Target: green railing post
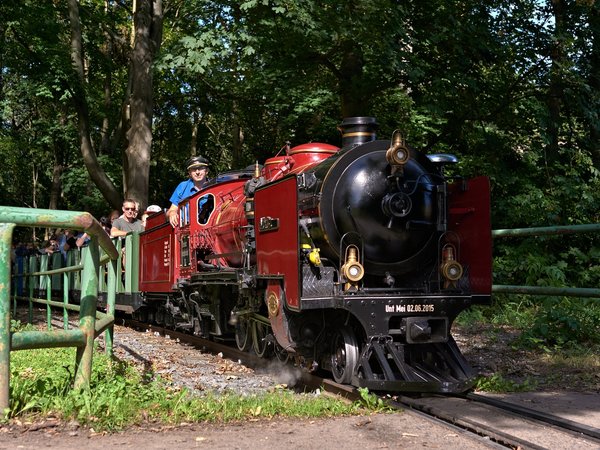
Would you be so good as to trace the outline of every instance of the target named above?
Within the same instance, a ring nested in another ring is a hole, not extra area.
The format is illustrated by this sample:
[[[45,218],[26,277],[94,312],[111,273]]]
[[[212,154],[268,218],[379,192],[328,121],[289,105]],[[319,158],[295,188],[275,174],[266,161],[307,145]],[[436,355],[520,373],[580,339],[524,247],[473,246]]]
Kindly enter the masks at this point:
[[[116,294],[117,282],[117,277],[120,272],[118,269],[118,260],[110,260],[108,264],[107,302],[107,315],[114,317],[115,313]],[[112,325],[105,331],[105,346],[106,354],[111,358],[113,354],[113,344],[114,326]]]
[[[122,293],[126,291],[123,281],[122,277],[120,276],[124,263],[124,239],[120,238],[117,238],[113,240],[116,249],[118,253],[117,266],[117,276],[116,280],[117,286],[117,292]]]
[[[11,250],[12,234],[15,224],[13,223],[0,223],[0,411],[4,411],[9,405],[10,367],[10,344],[11,340],[10,331],[10,289],[11,277],[10,273],[11,269]]]
[[[83,266],[82,283],[80,305],[80,314],[79,325],[86,338],[86,344],[82,347],[78,347],[76,358],[76,371],[74,385],[75,388],[88,388],[91,377],[93,349],[95,334],[95,322],[98,290],[99,256],[98,240],[96,236],[92,236],[88,251],[83,260]]]
[[[32,300],[34,297],[34,289],[39,289],[39,276],[31,277],[33,276],[28,276],[29,295],[28,310],[28,323],[33,323],[33,304]],[[33,273],[37,272],[38,267],[37,262],[37,258],[30,258],[29,263],[29,273]]]
[[[69,273],[63,273],[63,302],[65,306],[63,309],[63,327],[66,331],[69,327],[69,319],[67,306],[69,303],[69,291],[70,287],[69,278]]]
[[[130,293],[138,291],[139,285],[139,280],[138,271],[133,269],[133,267],[138,267],[139,261],[139,244],[140,238],[138,233],[131,233],[126,236],[123,242],[125,246],[125,277],[126,275],[125,284],[125,292]]]
[[[52,299],[52,276],[48,275],[45,276],[45,277],[47,281],[46,288],[46,300],[51,301]],[[52,316],[52,312],[51,305],[47,303],[46,305],[46,309],[47,329],[49,332],[52,328],[51,323]]]

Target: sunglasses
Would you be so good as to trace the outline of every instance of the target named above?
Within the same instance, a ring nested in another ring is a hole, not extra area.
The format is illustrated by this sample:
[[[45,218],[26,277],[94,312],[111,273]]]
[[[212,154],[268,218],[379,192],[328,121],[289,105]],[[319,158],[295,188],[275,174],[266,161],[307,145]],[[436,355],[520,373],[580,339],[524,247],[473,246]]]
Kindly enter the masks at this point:
[[[123,209],[127,211],[135,211],[138,210],[134,207],[124,207]]]

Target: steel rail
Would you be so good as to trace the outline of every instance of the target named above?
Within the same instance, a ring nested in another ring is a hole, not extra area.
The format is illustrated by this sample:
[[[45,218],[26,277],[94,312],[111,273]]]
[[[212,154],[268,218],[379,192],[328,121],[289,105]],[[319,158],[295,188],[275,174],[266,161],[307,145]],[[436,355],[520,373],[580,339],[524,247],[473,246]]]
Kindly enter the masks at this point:
[[[464,395],[458,395],[459,398],[463,398],[482,403],[527,417],[565,429],[600,440],[600,429],[583,424],[575,422],[571,420],[519,405],[473,393],[469,393]]]
[[[508,448],[521,449],[525,448],[535,450],[547,450],[546,448],[526,440],[516,437],[493,428],[470,420],[428,405],[423,404],[412,398],[404,396],[400,396],[393,400],[388,400],[389,404],[402,405],[451,424],[475,434],[489,438],[498,444]]]

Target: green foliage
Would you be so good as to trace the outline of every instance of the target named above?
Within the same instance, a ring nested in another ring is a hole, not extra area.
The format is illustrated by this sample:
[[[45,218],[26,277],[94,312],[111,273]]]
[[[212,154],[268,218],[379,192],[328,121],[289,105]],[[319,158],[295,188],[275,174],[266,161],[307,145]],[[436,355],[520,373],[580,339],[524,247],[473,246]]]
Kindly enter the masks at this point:
[[[513,344],[518,347],[540,349],[550,353],[560,352],[565,350],[582,349],[600,345],[600,302],[596,299],[589,299],[573,297],[545,297],[522,295],[510,295],[504,294],[494,296],[494,303],[491,307],[485,306],[473,307],[461,313],[457,318],[456,323],[464,327],[476,327],[481,323],[489,323],[500,326],[508,326],[519,332],[518,338]]]
[[[213,172],[242,167],[275,154],[288,140],[295,144],[316,140],[339,144],[338,126],[343,114],[374,115],[380,124],[379,137],[387,138],[398,128],[411,145],[433,151],[458,154],[461,164],[451,171],[464,176],[487,174],[492,179],[494,224],[498,227],[597,222],[599,104],[597,59],[591,53],[598,38],[591,2],[565,4],[564,29],[553,29],[556,19],[546,4],[530,0],[514,4],[492,1],[459,3],[444,1],[398,3],[389,0],[329,1],[248,0],[244,2],[191,0],[175,7],[166,1],[162,44],[155,70],[154,115],[150,199],[164,205],[175,184],[185,175],[180,167],[191,152],[204,153],[213,163]],[[2,60],[0,155],[8,166],[0,180],[0,204],[47,206],[54,168],[63,171],[59,207],[96,211],[109,209],[89,182],[79,152],[78,122],[72,103],[75,81],[70,58],[70,27],[67,5],[25,0],[0,4],[0,15],[6,18],[0,50]],[[126,138],[120,127],[128,97],[131,12],[121,4],[89,0],[79,2],[86,67],[85,99],[89,105],[92,140],[110,179],[119,187]],[[549,112],[548,87],[558,78],[561,92],[559,118]],[[548,47],[559,41],[562,61],[550,61]],[[197,130],[197,144],[192,143],[192,130]]]
[[[506,171],[496,182],[493,206],[496,228],[565,225],[598,222],[598,210],[600,181],[589,155],[583,152],[562,150],[561,156],[570,158],[568,165],[561,161],[545,165],[541,152],[525,151],[516,162],[516,171]],[[563,287],[597,287],[600,283],[599,237],[593,233],[586,234],[497,239],[494,245],[494,284]],[[598,306],[592,301],[577,298],[565,299],[529,297],[524,305],[535,314],[526,321],[518,320],[503,313],[506,323],[517,323],[519,327],[527,331],[523,336],[522,343],[547,348],[561,348],[567,345],[584,345],[597,342],[597,328],[592,320],[598,317]],[[516,303],[521,296],[501,296],[497,302],[506,306]]]
[[[261,417],[271,418],[276,416],[297,417],[317,417],[359,413],[364,412],[364,406],[357,404],[350,405],[327,396],[299,395],[286,390],[278,390],[262,395],[240,396],[231,394],[219,395],[209,393],[201,397],[193,396],[186,390],[174,389],[152,373],[140,373],[132,366],[125,362],[111,361],[103,354],[95,354],[92,377],[89,390],[72,390],[75,349],[42,349],[12,353],[11,358],[11,405],[4,417],[33,417],[53,414],[65,420],[76,420],[97,430],[116,430],[132,424],[140,424],[146,421],[167,423],[198,422],[206,421],[221,422]]]
[[[368,388],[359,388],[358,390],[361,397],[361,402],[360,400],[359,405],[371,411],[376,412],[390,411],[392,408],[384,402],[382,398],[374,394],[369,392]]]
[[[479,391],[500,393],[513,392],[521,392],[530,391],[535,388],[536,382],[528,378],[520,383],[505,379],[501,374],[496,373],[488,377],[481,377],[477,380],[475,388]]]
[[[497,245],[497,249],[494,268],[495,283],[534,286],[569,287],[598,287],[600,279],[597,236],[562,236],[557,237],[523,239],[518,243]],[[503,319],[508,323],[514,323],[527,332],[523,336],[524,342],[547,347],[562,347],[566,345],[593,343],[599,342],[600,302],[576,297],[566,298],[505,296],[498,299],[504,310],[510,312],[510,304],[514,305],[517,298],[524,298],[526,309],[533,312],[526,321],[515,319],[517,308],[512,315],[503,315]]]
[[[486,318],[485,313],[487,309],[489,312],[489,308],[484,309],[481,307],[476,306],[472,306],[466,310],[462,311],[458,316],[454,322],[460,325],[467,327],[473,326],[480,322],[483,322]]]
[[[76,211],[87,211],[92,213],[95,217],[99,218],[104,215],[107,215],[110,209],[107,205],[99,190],[94,186],[90,179],[88,172],[83,166],[76,166],[69,170],[64,172],[61,177],[62,188],[65,198],[65,209]],[[121,186],[122,182],[120,176],[121,166],[106,155],[102,155],[98,158],[106,173],[116,186]]]
[[[19,320],[11,319],[10,328],[11,333],[14,332],[23,330],[25,328],[21,322]]]
[[[530,328],[525,330],[521,337],[521,342],[525,345],[544,349],[550,352],[550,349],[559,350],[565,348],[600,344],[600,302],[594,299],[562,298],[548,298],[540,308],[539,312]]]

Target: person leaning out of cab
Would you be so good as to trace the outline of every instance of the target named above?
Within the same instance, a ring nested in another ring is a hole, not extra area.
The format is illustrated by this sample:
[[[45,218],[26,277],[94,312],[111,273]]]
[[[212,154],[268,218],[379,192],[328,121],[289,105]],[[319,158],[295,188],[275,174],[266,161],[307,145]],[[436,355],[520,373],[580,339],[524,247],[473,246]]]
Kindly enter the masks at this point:
[[[167,216],[170,223],[173,227],[178,226],[178,206],[181,201],[199,191],[207,184],[208,160],[201,156],[194,156],[187,161],[186,165],[189,177],[188,179],[181,182],[174,191],[170,199],[171,205],[167,211]]]

